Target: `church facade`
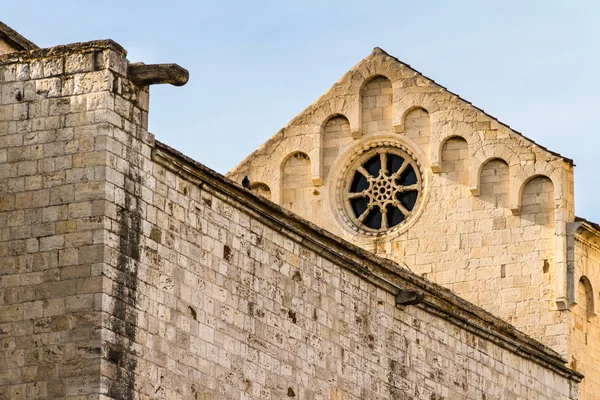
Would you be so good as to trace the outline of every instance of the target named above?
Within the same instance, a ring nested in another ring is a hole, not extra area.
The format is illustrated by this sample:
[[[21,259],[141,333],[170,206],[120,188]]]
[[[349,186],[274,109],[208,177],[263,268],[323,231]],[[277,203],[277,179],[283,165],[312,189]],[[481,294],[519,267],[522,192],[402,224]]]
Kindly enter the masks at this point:
[[[480,306],[556,350],[568,359],[572,367],[585,372],[583,391],[591,395],[600,389],[600,326],[597,318],[600,229],[597,225],[574,216],[573,162],[537,144],[377,47],[372,53],[348,72],[328,91],[228,174],[236,181],[247,175],[263,195],[347,240],[370,251],[392,260],[414,272],[452,290],[465,299]]]
[[[149,87],[154,84],[186,84],[188,72],[174,64],[149,65],[128,63],[126,50],[110,40],[80,43],[41,49],[5,25],[0,25],[0,240],[0,399],[332,399],[593,399],[600,381],[596,360],[600,357],[596,312],[599,226],[574,217],[572,162],[532,142],[377,48],[318,100],[225,177],[165,145],[148,132]],[[249,190],[238,184],[247,175],[251,182]]]

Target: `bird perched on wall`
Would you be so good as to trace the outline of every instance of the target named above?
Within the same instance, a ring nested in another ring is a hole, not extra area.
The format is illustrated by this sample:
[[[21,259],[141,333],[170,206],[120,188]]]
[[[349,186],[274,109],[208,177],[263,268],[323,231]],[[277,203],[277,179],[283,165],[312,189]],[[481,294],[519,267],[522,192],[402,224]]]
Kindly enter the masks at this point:
[[[242,181],[242,186],[245,188],[250,190],[251,188],[251,184],[249,179],[248,176],[245,176]]]

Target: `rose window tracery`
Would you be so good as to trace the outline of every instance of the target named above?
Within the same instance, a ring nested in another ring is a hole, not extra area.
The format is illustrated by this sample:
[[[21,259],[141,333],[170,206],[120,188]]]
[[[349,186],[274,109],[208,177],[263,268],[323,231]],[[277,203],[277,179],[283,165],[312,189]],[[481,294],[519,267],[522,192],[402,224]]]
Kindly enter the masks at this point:
[[[375,233],[383,233],[399,225],[410,216],[418,201],[421,189],[421,178],[417,164],[410,155],[398,148],[388,147],[390,148],[375,148],[358,158],[350,168],[344,197],[347,212],[356,226],[368,232]]]

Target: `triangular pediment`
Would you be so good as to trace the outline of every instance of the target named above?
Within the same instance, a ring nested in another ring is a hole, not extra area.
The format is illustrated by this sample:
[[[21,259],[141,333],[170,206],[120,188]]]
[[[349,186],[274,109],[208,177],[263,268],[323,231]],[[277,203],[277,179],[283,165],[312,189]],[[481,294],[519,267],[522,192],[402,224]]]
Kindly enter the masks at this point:
[[[381,49],[376,47],[371,54],[357,64],[311,105],[229,172],[228,176],[239,183],[247,175],[252,190],[351,242],[392,260],[455,290],[478,304],[485,305],[487,293],[481,288],[471,294],[472,286],[464,284],[465,276],[475,276],[485,269],[504,276],[507,268],[542,271],[549,264],[556,273],[556,291],[547,299],[562,308],[569,303],[565,278],[567,250],[565,223],[574,222],[573,162],[539,145]],[[503,318],[509,318],[509,309],[491,303],[487,309]],[[497,283],[499,288],[512,289],[508,280]],[[485,275],[473,285],[487,285]],[[518,323],[533,333],[536,328]],[[491,285],[489,297],[495,292]]]
[[[472,163],[474,168],[488,160],[495,157],[503,159],[509,164],[525,166],[525,171],[519,171],[522,181],[532,174],[548,174],[539,161],[554,161],[565,162],[572,165],[572,161],[536,143],[434,81],[376,46],[369,55],[358,63],[319,98],[229,172],[228,176],[237,179],[247,175],[267,185],[274,194],[273,198],[277,203],[279,173],[273,174],[273,164],[280,164],[293,153],[303,152],[311,159],[311,178],[317,187],[327,181],[327,167],[325,163],[322,144],[324,125],[332,118],[339,116],[347,120],[349,132],[355,141],[374,133],[365,122],[361,93],[367,83],[377,76],[390,80],[392,99],[390,106],[391,113],[388,117],[386,133],[403,136],[406,114],[419,107],[429,114],[431,135],[427,148],[421,149],[427,153],[428,165],[435,173],[440,171],[440,151],[445,141],[451,137],[462,137],[466,140],[475,159]],[[530,153],[537,163],[527,162],[515,157],[516,153]],[[477,179],[473,178],[470,185],[475,193],[479,190]]]

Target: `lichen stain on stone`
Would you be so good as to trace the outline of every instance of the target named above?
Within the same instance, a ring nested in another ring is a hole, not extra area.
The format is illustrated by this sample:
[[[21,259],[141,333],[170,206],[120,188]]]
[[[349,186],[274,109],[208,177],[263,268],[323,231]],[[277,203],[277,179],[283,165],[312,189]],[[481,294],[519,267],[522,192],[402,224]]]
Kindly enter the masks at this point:
[[[160,228],[156,227],[152,227],[150,235],[150,239],[156,242],[157,243],[161,244],[162,238],[162,232]]]
[[[137,311],[138,267],[140,259],[141,239],[141,213],[139,207],[139,199],[125,191],[124,206],[118,210],[117,217],[119,242],[118,247],[117,272],[119,276],[115,281],[112,295],[115,301],[111,323],[111,328],[117,335],[117,341],[108,349],[107,360],[116,366],[115,379],[109,387],[109,396],[121,399],[133,399],[135,395],[135,389],[137,360],[134,348],[137,330]],[[128,177],[139,185],[139,179],[131,170]]]
[[[389,386],[390,398],[394,400],[402,400],[406,398],[405,394],[400,388],[402,387],[402,383],[408,375],[405,367],[395,360],[391,358],[389,361],[387,378]]]

